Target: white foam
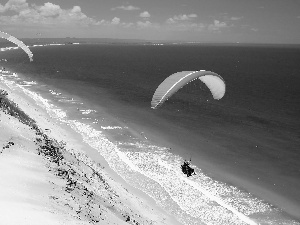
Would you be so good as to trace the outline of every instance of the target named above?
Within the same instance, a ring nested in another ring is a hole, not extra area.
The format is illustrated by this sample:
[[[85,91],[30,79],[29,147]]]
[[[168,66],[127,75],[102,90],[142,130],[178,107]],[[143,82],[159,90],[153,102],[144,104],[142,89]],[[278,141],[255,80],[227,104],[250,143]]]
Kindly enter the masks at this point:
[[[59,46],[64,45],[66,44],[53,43],[52,44],[48,44],[48,45],[53,46]]]
[[[230,205],[228,205],[212,194],[208,191],[204,189],[194,188],[198,186],[195,182],[191,184],[190,182],[179,173],[176,173],[174,168],[168,171],[166,166],[160,166],[166,164],[161,161],[161,158],[166,158],[170,157],[166,155],[149,153],[147,157],[143,159],[136,157],[129,157],[137,154],[140,156],[146,156],[147,153],[141,153],[123,152],[118,149],[118,147],[105,138],[102,132],[96,130],[89,126],[74,120],[68,122],[73,128],[83,135],[84,141],[99,151],[105,158],[113,169],[115,168],[114,162],[120,162],[121,161],[127,165],[127,170],[139,172],[156,181],[161,184],[179,206],[194,217],[200,218],[203,221],[209,222],[216,221],[216,224],[227,224],[228,220],[232,224],[242,224],[242,222],[252,225],[256,223]],[[181,188],[185,187],[186,191],[182,191],[172,188],[167,184],[172,184],[171,187]],[[189,193],[181,198],[178,197],[177,193]],[[214,201],[218,203],[217,206],[210,206]],[[190,203],[186,203],[186,199],[190,199]],[[201,197],[195,200],[195,196]],[[201,192],[199,196],[199,189]],[[161,162],[158,165],[157,162]],[[198,191],[197,195],[195,191]],[[189,207],[190,205],[194,208]]]
[[[16,85],[18,86],[22,89],[24,93],[36,101],[36,103],[46,109],[46,110],[50,116],[59,120],[66,118],[66,112],[65,112],[61,109],[58,108],[51,103],[48,102],[50,101],[44,98],[40,95],[34,92],[27,89],[20,85]]]
[[[131,162],[130,166],[135,170],[137,170],[137,165],[140,172],[148,177],[153,179],[160,183],[165,189],[169,189],[168,191],[175,201],[186,211],[192,213],[194,212],[193,216],[197,216],[197,211],[194,209],[200,206],[196,204],[197,200],[196,198],[189,202],[186,200],[192,198],[184,194],[182,199],[175,195],[178,193],[192,193],[193,196],[199,196],[199,193],[197,194],[192,191],[193,189],[199,191],[208,198],[210,203],[208,205],[213,204],[210,202],[216,202],[217,204],[230,211],[241,220],[248,224],[257,224],[246,216],[248,215],[270,211],[271,211],[270,205],[266,204],[252,196],[249,193],[243,192],[234,187],[214,181],[199,171],[198,172],[197,179],[182,177],[180,170],[180,161],[172,164],[168,161],[170,153],[156,152],[151,151],[147,152],[131,152],[121,153],[127,155],[120,157],[123,159],[129,156],[130,160],[125,159],[127,163]],[[223,211],[218,208],[214,210],[206,205],[205,208],[209,209],[210,212],[215,211],[211,216],[222,218],[222,215],[218,215],[218,212]],[[179,190],[179,189],[185,186],[190,186],[185,191]],[[223,224],[222,221],[218,221],[219,224]],[[172,162],[177,161],[172,158]],[[205,215],[210,214],[207,211]],[[178,190],[175,191],[176,187]]]
[[[102,129],[107,130],[121,129],[124,129],[122,127],[118,126],[101,126]]]
[[[34,81],[23,81],[24,84],[29,85],[36,85],[38,83]]]
[[[54,90],[49,90],[49,91],[52,95],[56,95],[59,96],[63,94]]]
[[[78,111],[81,111],[82,114],[89,114],[95,112],[96,112],[96,110],[88,109],[82,109]]]

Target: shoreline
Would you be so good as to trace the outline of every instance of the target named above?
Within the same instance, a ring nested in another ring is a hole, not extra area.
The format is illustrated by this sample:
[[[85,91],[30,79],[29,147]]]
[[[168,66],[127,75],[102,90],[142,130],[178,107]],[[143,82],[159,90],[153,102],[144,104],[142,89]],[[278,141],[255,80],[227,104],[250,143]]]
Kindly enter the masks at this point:
[[[194,155],[192,157],[192,164],[195,165],[202,170],[206,174],[218,181],[234,186],[240,189],[250,193],[256,197],[257,197],[277,208],[283,210],[283,214],[285,214],[291,217],[296,221],[300,221],[299,209],[299,205],[296,200],[292,201],[279,193],[269,189],[268,187],[269,183],[263,183],[263,185],[259,185],[259,182],[251,182],[254,180],[243,178],[226,170],[223,170],[221,166],[214,164],[208,160],[210,158],[201,157]],[[170,146],[171,152],[175,154],[187,155],[190,153],[182,146],[179,153],[176,149],[180,146],[176,146],[167,140],[163,139],[163,136],[158,134],[154,136],[150,129],[150,131],[135,124],[137,129],[144,130],[148,138],[156,143],[159,143],[163,146]],[[201,144],[205,146],[205,142]],[[209,150],[209,144],[207,147]],[[201,167],[198,165],[202,165]]]
[[[102,156],[94,149],[90,147],[84,143],[79,144],[77,141],[81,139],[80,134],[77,133],[65,124],[57,124],[49,117],[47,113],[42,114],[43,109],[38,106],[34,109],[35,101],[27,96],[25,97],[27,104],[18,99],[19,97],[14,90],[10,95],[15,95],[15,100],[23,104],[20,108],[28,110],[28,115],[36,115],[38,112],[40,119],[44,122],[40,123],[44,130],[49,129],[51,133],[51,130],[56,131],[60,131],[53,135],[58,139],[62,138],[68,140],[67,143],[70,148],[89,149],[84,151],[88,154],[91,159],[92,157],[94,161],[98,162],[98,160],[106,165],[107,165],[108,171],[114,178],[118,177],[117,181],[122,183],[122,185],[126,183],[118,174],[108,167],[108,165]],[[139,196],[150,201],[154,208],[155,203],[153,199],[152,199],[147,195],[141,191],[137,189],[130,186],[135,193],[134,194]],[[156,207],[157,210],[163,210],[159,207]],[[166,143],[164,139],[163,143]],[[173,222],[170,224],[174,224],[174,220]],[[98,159],[94,159],[94,157],[97,158]],[[203,167],[206,168],[207,165]],[[224,180],[224,177],[221,178]],[[52,126],[52,128],[48,128]],[[67,135],[65,135],[68,134],[68,138]],[[261,195],[264,196],[264,194]],[[246,182],[241,182],[244,183]],[[107,169],[106,170],[107,173]]]
[[[110,194],[101,200],[94,199],[98,205],[104,207],[103,215],[101,218],[96,216],[99,211],[94,207],[95,212],[87,212],[81,217],[90,222],[89,216],[96,217],[106,221],[107,224],[114,223],[121,224],[129,221],[127,215],[131,218],[135,218],[135,221],[144,221],[145,224],[151,224],[151,221],[160,224],[181,224],[165,212],[152,201],[149,197],[132,187],[124,187],[125,182],[122,183],[122,178],[114,179],[118,175],[110,169],[100,169],[104,167],[102,165],[95,168],[101,170],[97,172],[104,178],[103,183],[109,184],[107,188],[113,190]],[[0,83],[0,89],[7,90],[9,99],[14,102],[28,115],[35,119],[37,125],[42,132],[42,135],[46,135],[48,140],[57,140],[57,142],[64,141],[66,144],[65,151],[63,151],[64,158],[71,158],[63,163],[71,167],[65,170],[71,170],[80,171],[73,180],[82,182],[84,175],[88,175],[81,167],[86,167],[86,163],[92,161],[91,166],[95,167],[102,159],[99,155],[97,162],[93,162],[87,153],[92,149],[79,142],[77,136],[64,126],[62,126],[49,117],[43,109],[35,104],[33,100],[26,96],[26,97],[16,90],[10,90],[2,83]],[[71,201],[71,198],[64,198],[66,194],[65,191],[60,190],[56,193],[61,202],[57,203],[53,203],[53,199],[47,200],[49,193],[45,193],[41,190],[43,197],[42,202],[48,205],[51,203],[53,207],[62,207],[65,214],[74,216],[74,210],[71,210],[62,205],[62,201]],[[23,145],[28,146],[28,150],[26,150],[30,155],[29,159],[37,156],[36,146],[33,139],[38,137],[31,131],[31,138],[23,140]],[[59,183],[58,187],[64,187],[64,179],[58,178],[56,173],[59,169],[56,164],[49,171],[43,171],[43,176],[50,176]],[[11,127],[11,120],[15,123],[14,131],[25,125],[13,118],[1,112],[1,120],[6,120],[7,124],[5,127]],[[87,189],[95,195],[100,196],[96,187],[86,184],[85,187],[81,186],[79,188],[75,187],[74,190],[80,191]],[[0,155],[0,160],[8,159],[10,153],[15,153],[15,147],[9,146],[9,150]],[[82,199],[79,195],[74,194],[73,198],[78,199],[79,204],[84,204],[86,200]],[[28,224],[35,224],[34,221],[38,223],[41,218],[35,217],[32,221],[28,221]],[[1,205],[1,209],[9,206],[10,198],[8,198],[6,204]],[[51,216],[58,217],[58,214],[49,210]],[[7,139],[9,140],[13,137],[18,138],[14,135],[8,135]],[[24,183],[31,183],[30,177],[24,181]],[[105,199],[109,200],[111,197],[111,203],[104,203]],[[120,212],[127,212],[126,216],[121,216]],[[5,139],[1,140],[2,146],[7,140]],[[94,182],[100,182],[91,179],[88,183]],[[51,221],[56,224],[57,217]],[[82,166],[76,166],[76,160]],[[69,153],[73,149],[77,150],[73,153]],[[36,165],[28,165],[34,169]],[[37,184],[39,180],[38,176],[35,180]],[[19,215],[21,219],[27,215]],[[44,167],[49,163],[44,161]],[[77,203],[73,202],[73,209]],[[10,224],[9,217],[6,224]],[[83,156],[81,160],[77,158]],[[12,175],[17,175],[18,171]],[[33,212],[31,216],[36,216]],[[77,217],[76,222],[80,222]],[[14,209],[7,207],[12,211]],[[33,192],[31,197],[34,198]],[[106,190],[105,188],[99,192]],[[1,121],[2,126],[4,121]],[[85,163],[82,162],[85,158]],[[22,168],[22,161],[20,165]],[[23,132],[21,135],[24,136]]]
[[[285,195],[280,192],[270,189],[272,188],[270,182],[264,182],[260,180],[251,179],[251,176],[247,179],[237,172],[229,169],[221,165],[214,163],[213,160],[204,154],[200,157],[199,155],[191,153],[183,144],[181,146],[167,138],[162,131],[154,132],[154,128],[140,125],[140,124],[133,123],[129,125],[136,130],[143,131],[146,135],[148,140],[160,146],[169,147],[172,154],[179,155],[184,159],[188,160],[191,155],[192,161],[192,165],[196,166],[202,170],[208,176],[216,180],[233,186],[239,189],[252,194],[256,198],[260,199],[276,208],[282,210],[284,215],[292,218],[297,221],[300,221],[300,216],[298,212],[300,208],[299,202],[295,198],[291,198],[292,195]],[[205,151],[209,151],[214,145],[206,142],[205,138],[200,137],[199,140],[199,149],[205,149]],[[178,136],[180,136],[180,128],[174,126],[169,129],[178,131]]]

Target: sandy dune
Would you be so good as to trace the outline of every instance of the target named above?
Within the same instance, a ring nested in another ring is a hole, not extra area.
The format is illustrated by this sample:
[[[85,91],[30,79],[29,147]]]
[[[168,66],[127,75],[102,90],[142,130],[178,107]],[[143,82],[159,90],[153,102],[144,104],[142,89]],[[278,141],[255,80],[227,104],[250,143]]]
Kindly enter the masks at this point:
[[[8,98],[15,102],[25,113],[35,120],[38,127],[34,128],[22,123],[16,118],[1,111],[0,116],[0,212],[1,224],[10,225],[20,224],[24,225],[45,224],[123,224],[179,224],[174,219],[152,202],[138,194],[134,193],[134,189],[128,189],[114,179],[114,174],[110,174],[101,165],[97,164],[81,150],[80,141],[70,132],[48,116],[32,99],[23,96],[21,90],[12,89],[0,82],[0,89],[8,91]]]

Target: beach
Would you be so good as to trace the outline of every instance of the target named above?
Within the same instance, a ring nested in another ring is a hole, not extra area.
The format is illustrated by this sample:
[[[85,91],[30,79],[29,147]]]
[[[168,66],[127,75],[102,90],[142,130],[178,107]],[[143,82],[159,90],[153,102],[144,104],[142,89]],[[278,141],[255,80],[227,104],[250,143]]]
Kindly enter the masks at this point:
[[[0,88],[8,93],[7,97],[28,115],[35,120],[37,127],[22,123],[19,119],[6,113],[1,110],[0,137],[1,148],[0,157],[0,200],[1,223],[8,225],[21,224],[94,224],[99,223],[104,224],[179,224],[175,219],[162,210],[144,194],[125,184],[120,178],[114,179],[118,176],[110,170],[97,163],[86,154],[87,149],[71,131],[60,125],[29,98],[23,95],[21,90],[12,90],[0,82]]]

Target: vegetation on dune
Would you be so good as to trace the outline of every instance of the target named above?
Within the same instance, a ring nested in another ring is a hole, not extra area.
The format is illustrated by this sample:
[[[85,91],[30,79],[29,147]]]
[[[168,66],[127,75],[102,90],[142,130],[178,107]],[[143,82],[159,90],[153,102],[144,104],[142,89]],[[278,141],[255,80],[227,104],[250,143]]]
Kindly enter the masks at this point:
[[[153,224],[153,221],[150,221],[140,215],[133,212],[127,205],[122,202],[120,197],[112,187],[107,182],[102,173],[103,167],[100,165],[95,166],[94,162],[89,159],[84,153],[80,153],[73,149],[66,149],[66,143],[62,141],[58,141],[50,137],[46,134],[37,126],[36,121],[31,118],[19,108],[17,104],[10,100],[6,91],[0,89],[0,110],[16,118],[21,122],[31,127],[35,132],[36,136],[34,141],[37,147],[37,154],[41,156],[45,159],[47,169],[53,174],[64,180],[63,189],[66,193],[62,196],[58,195],[52,195],[48,197],[52,202],[62,209],[67,206],[71,211],[72,215],[80,220],[87,221],[92,224],[98,224],[101,220],[105,220],[105,214],[109,212],[113,214],[120,219],[130,224],[138,225],[141,224]],[[5,149],[15,144],[10,141],[0,150],[0,154]],[[54,185],[53,188],[62,188]]]
[[[7,98],[8,94],[5,90],[1,90],[0,88],[0,110],[1,110],[7,114],[8,114],[16,118],[21,122],[35,129],[37,128],[35,120],[34,120],[31,118],[24,112],[18,107],[18,105],[9,99]]]

